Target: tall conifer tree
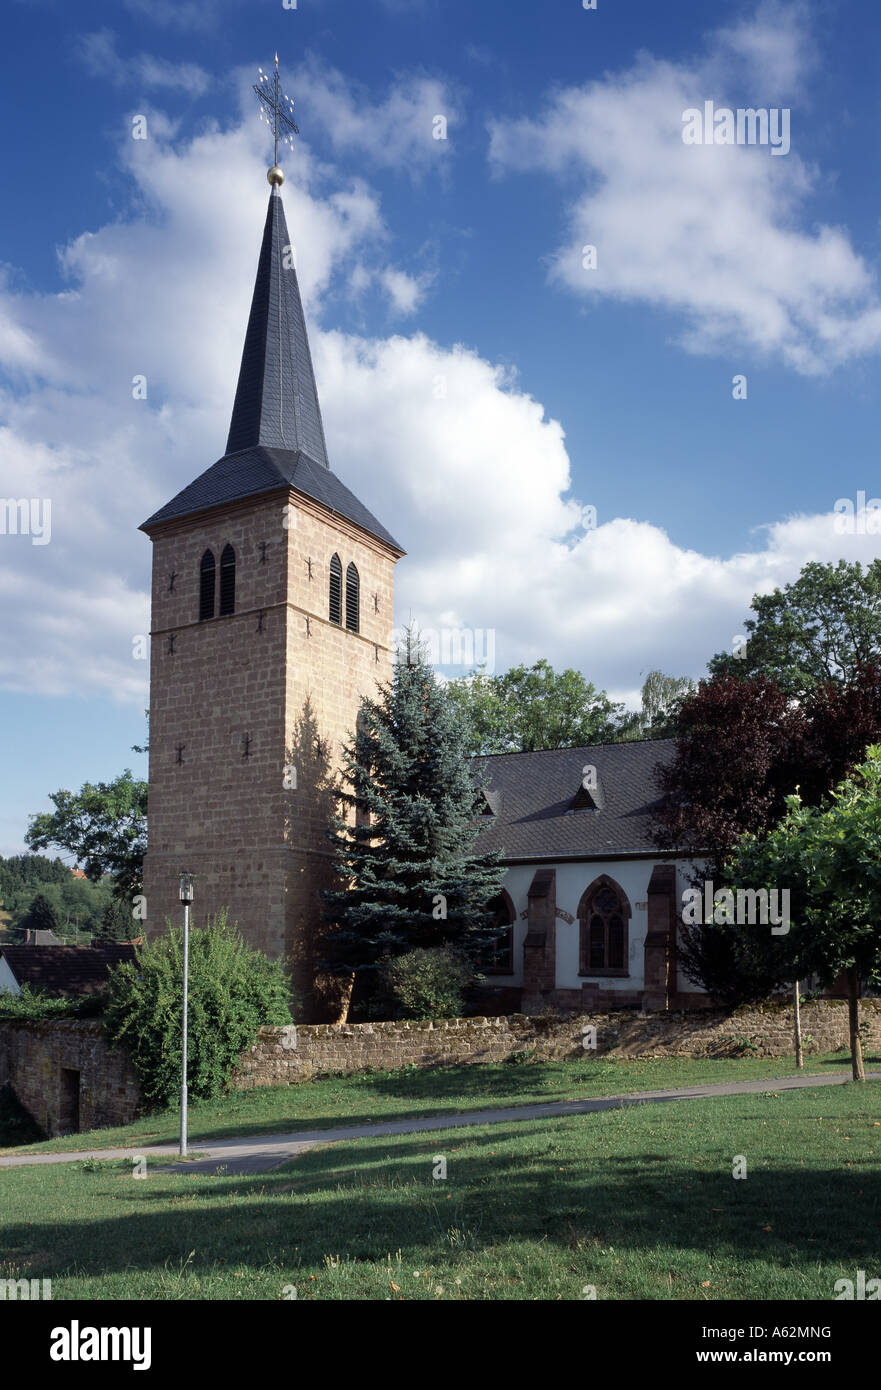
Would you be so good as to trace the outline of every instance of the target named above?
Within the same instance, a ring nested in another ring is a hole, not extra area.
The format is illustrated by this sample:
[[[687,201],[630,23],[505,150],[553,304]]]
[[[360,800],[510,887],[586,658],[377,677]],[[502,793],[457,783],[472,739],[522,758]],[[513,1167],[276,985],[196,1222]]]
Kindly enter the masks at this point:
[[[22,940],[28,930],[50,931],[61,940],[61,930],[60,917],[57,909],[53,902],[43,893],[37,893],[33,899],[27,914],[20,923],[19,932]]]
[[[415,630],[408,628],[397,651],[392,679],[380,687],[377,700],[363,700],[357,728],[344,750],[341,802],[348,814],[336,816],[331,835],[342,889],[324,893],[328,920],[334,923],[328,936],[328,966],[337,971],[364,975],[385,957],[419,947],[451,946],[474,958],[499,934],[490,902],[498,895],[503,874],[498,854],[478,854],[475,847],[480,815],[486,803],[467,756],[465,733],[426,659]]]

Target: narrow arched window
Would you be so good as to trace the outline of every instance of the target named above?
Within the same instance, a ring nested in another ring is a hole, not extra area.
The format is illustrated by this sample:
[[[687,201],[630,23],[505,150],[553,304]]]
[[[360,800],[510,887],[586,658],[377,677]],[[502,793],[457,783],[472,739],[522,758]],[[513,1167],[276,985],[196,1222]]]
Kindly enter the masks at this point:
[[[234,548],[228,543],[221,552],[220,575],[220,593],[219,612],[220,616],[230,615],[234,613],[235,607],[236,562]]]
[[[200,587],[199,620],[203,621],[214,617],[215,605],[215,561],[213,553],[209,548],[203,555],[200,567]]]
[[[513,974],[514,923],[516,915],[512,900],[507,892],[503,889],[491,900],[488,910],[493,913],[492,927],[496,934],[490,943],[481,954],[481,966],[487,974]]]
[[[578,906],[579,934],[579,974],[583,976],[625,976],[629,974],[628,961],[628,922],[632,913],[625,893],[615,881],[606,875],[601,875],[587,888]]]
[[[341,561],[336,553],[331,557],[329,569],[329,617],[331,622],[337,625],[342,625],[342,570]]]
[[[346,628],[356,633],[359,631],[359,578],[358,571],[354,563],[349,563],[346,572]]]

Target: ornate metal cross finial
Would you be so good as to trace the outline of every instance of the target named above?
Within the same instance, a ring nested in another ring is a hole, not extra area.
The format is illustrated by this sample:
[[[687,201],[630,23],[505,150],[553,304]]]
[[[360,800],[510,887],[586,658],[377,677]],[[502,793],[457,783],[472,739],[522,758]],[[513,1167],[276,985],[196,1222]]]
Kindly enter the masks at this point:
[[[278,165],[279,147],[279,138],[293,150],[293,135],[299,134],[299,130],[293,118],[293,100],[279,89],[278,55],[275,53],[275,70],[272,76],[263,72],[259,67],[260,81],[252,87],[261,102],[259,117],[273,129],[274,139],[274,163],[268,174],[270,183],[280,185],[285,177]]]

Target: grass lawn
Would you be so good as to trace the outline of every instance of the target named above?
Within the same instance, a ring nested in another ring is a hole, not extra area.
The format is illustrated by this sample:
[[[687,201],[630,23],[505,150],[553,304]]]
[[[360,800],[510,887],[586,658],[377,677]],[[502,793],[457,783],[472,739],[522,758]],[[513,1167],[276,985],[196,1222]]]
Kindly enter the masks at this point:
[[[586,1056],[558,1062],[462,1066],[429,1070],[410,1069],[322,1079],[298,1084],[231,1093],[216,1103],[190,1103],[189,1132],[191,1141],[331,1127],[340,1123],[363,1123],[437,1114],[464,1109],[590,1097],[797,1073],[793,1058],[668,1058],[624,1060]],[[123,1127],[107,1128],[37,1143],[18,1128],[10,1133],[0,1110],[0,1147],[0,1154],[137,1146],[177,1141],[179,1130],[179,1112],[171,1109]],[[807,1057],[806,1071],[850,1070],[848,1052]],[[881,1060],[867,1056],[867,1068]]]
[[[149,1174],[135,1180],[130,1164],[103,1162],[5,1171],[0,1178],[0,1277],[52,1278],[54,1299],[283,1299],[295,1285],[297,1299],[581,1299],[592,1285],[598,1299],[832,1299],[836,1279],[881,1275],[881,1082],[800,1091],[662,1103],[573,1117],[330,1145],[260,1177]],[[694,1079],[695,1064],[638,1064],[638,1088]],[[590,1088],[623,1089],[622,1065],[590,1062]],[[363,1082],[361,1117],[402,1112],[402,1093],[384,1110]],[[520,1090],[492,1094],[500,1101],[528,1097],[527,1068],[513,1068]],[[412,1111],[441,1108],[438,1096],[412,1095]],[[572,1071],[552,1067],[553,1084],[572,1090]],[[454,1097],[456,1105],[487,1098],[472,1088]],[[736,1154],[746,1157],[747,1178],[731,1176]],[[732,1078],[736,1063],[699,1067]],[[447,1179],[433,1178],[438,1154],[447,1160]],[[752,1061],[739,1074],[761,1075]]]

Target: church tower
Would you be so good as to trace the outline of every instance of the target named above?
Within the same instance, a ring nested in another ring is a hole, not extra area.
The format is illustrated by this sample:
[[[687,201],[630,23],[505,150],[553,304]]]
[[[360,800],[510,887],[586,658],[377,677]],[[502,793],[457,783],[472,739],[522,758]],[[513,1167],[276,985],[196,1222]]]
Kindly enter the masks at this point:
[[[179,919],[178,875],[183,869],[196,874],[195,919],[226,908],[250,944],[288,963],[308,1017],[319,1017],[326,1007],[314,987],[313,961],[321,920],[320,888],[330,882],[332,861],[325,831],[334,808],[330,788],[344,742],[355,728],[361,699],[390,675],[394,564],[405,552],[330,468],[299,288],[283,206],[277,158],[268,176],[272,187],[225,454],[141,526],[153,543],[149,790],[149,844],[143,871],[148,933],[152,936]],[[280,111],[276,62],[274,115],[277,141]]]

